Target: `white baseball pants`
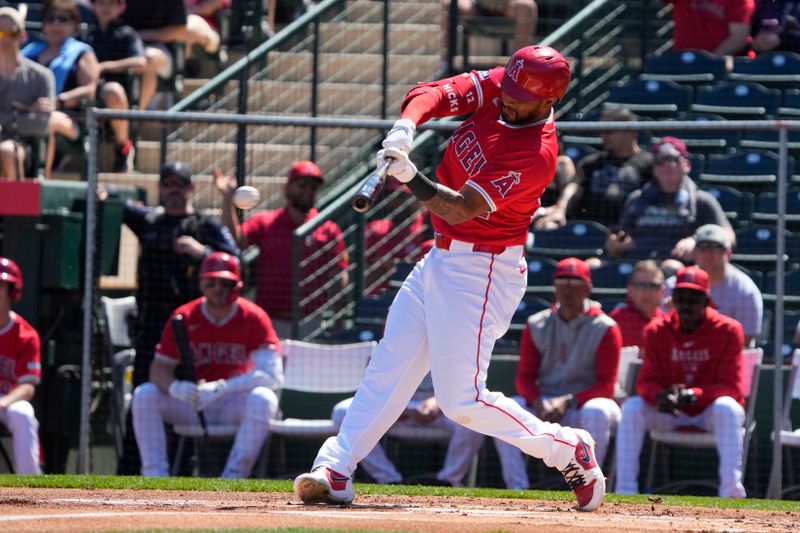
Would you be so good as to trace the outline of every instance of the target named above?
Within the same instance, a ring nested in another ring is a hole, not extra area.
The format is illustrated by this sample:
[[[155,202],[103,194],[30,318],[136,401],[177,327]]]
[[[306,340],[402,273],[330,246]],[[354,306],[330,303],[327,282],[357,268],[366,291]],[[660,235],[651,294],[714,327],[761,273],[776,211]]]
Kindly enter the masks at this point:
[[[573,427],[586,429],[596,442],[595,453],[598,464],[602,465],[607,452],[611,434],[619,422],[621,414],[618,404],[609,398],[595,398],[588,401],[578,409],[568,409],[561,423]],[[453,441],[459,440],[461,450],[458,455],[447,454],[443,468],[436,477],[456,486],[460,485],[471,465],[472,456],[479,451],[485,439],[484,435],[462,428],[457,428],[453,435]],[[513,490],[526,490],[530,486],[525,458],[518,448],[500,440],[495,440],[495,444],[501,464],[502,475],[506,488]],[[525,399],[519,396],[512,398],[526,410]]]
[[[398,483],[404,479],[402,475],[388,457],[380,444],[376,444],[373,448],[358,464],[379,484]],[[445,416],[441,414],[428,424],[416,422],[412,420],[398,420],[393,426],[401,425],[410,428],[419,427],[423,429],[429,427],[439,427],[452,432],[455,427],[460,427]],[[338,428],[340,427],[345,415],[351,404],[353,399],[348,398],[335,405],[332,412],[332,419]],[[451,451],[448,447],[448,455],[453,453],[459,456],[464,453],[461,449]],[[468,458],[471,464],[472,455]]]
[[[27,401],[22,400],[13,402],[6,410],[0,410],[0,422],[7,427],[12,436],[15,473],[24,475],[41,474],[40,457],[40,446],[38,434],[39,424],[34,412],[32,404]]]
[[[720,497],[742,498],[746,496],[742,481],[743,426],[745,414],[741,405],[732,398],[726,396],[718,398],[699,415],[691,416],[681,413],[677,416],[662,413],[639,396],[634,396],[625,401],[622,408],[622,416],[617,437],[617,472],[615,492],[622,494],[637,494],[639,490],[638,480],[639,470],[639,459],[645,434],[648,430],[667,431],[682,426],[695,426],[715,434],[719,461],[718,473],[720,481],[718,493]]]
[[[521,246],[508,248],[501,254],[474,252],[472,244],[454,241],[449,250],[434,248],[417,264],[400,289],[389,311],[384,336],[373,354],[361,384],[343,421],[338,435],[324,442],[313,467],[326,466],[343,475],[350,475],[400,415],[427,372],[431,372],[436,397],[443,413],[452,420],[471,429],[508,442],[530,455],[543,459],[547,465],[563,469],[574,456],[578,437],[571,428],[540,421],[511,399],[486,389],[486,377],[494,342],[505,333],[526,288],[526,268]]]
[[[239,424],[232,448],[221,477],[242,478],[249,476],[268,434],[270,421],[277,413],[278,399],[274,392],[267,387],[256,387],[247,393],[226,395],[209,405],[204,411],[207,424]],[[167,452],[166,432],[163,424],[200,425],[197,413],[191,406],[160,391],[154,383],[146,382],[135,389],[132,404],[133,426],[141,458],[143,476],[156,477],[167,477],[170,473]]]

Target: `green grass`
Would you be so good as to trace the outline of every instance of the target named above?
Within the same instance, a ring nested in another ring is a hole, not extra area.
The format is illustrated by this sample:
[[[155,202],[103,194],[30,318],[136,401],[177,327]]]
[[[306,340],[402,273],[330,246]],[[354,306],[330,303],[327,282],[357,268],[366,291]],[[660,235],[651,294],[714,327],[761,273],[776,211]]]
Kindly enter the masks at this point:
[[[289,480],[258,480],[252,479],[234,480],[215,478],[149,478],[126,476],[64,475],[22,476],[3,474],[0,478],[0,487],[73,488],[89,489],[213,491],[266,492],[291,492],[293,483]],[[572,495],[564,491],[512,491],[503,489],[434,487],[411,485],[392,485],[356,484],[356,494],[378,494],[400,496],[449,496],[495,498],[510,498],[555,501],[571,501]],[[800,512],[800,502],[794,501],[749,499],[733,500],[711,497],[661,495],[659,505],[695,506],[699,507]],[[653,505],[649,495],[628,496],[608,494],[605,501],[646,505]]]

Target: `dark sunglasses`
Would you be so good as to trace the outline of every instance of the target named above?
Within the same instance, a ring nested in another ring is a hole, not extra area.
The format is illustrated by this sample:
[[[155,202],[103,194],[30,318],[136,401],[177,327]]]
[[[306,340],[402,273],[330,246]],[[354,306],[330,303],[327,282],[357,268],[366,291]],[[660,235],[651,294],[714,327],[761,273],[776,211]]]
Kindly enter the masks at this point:
[[[680,161],[682,156],[678,155],[673,155],[671,156],[662,156],[655,159],[655,164],[672,163],[676,163]]]
[[[652,291],[656,291],[662,288],[664,286],[659,283],[651,282],[633,281],[628,284],[636,289],[641,290]]]
[[[717,243],[711,242],[698,242],[696,245],[696,249],[701,250],[719,250],[717,251],[727,250],[724,246]]]
[[[9,30],[0,30],[0,39],[4,38],[7,36],[13,39],[17,38],[21,35],[21,31],[17,29],[13,29]]]
[[[706,297],[705,295],[696,291],[686,292],[681,292],[675,291],[672,296],[673,304],[680,306],[686,305],[691,306],[701,305],[705,301]]]
[[[220,286],[224,288],[231,288],[235,285],[234,281],[221,278],[207,278],[203,280],[203,285],[206,287]]]
[[[73,21],[73,18],[69,14],[63,13],[52,13],[43,17],[43,23],[51,23],[58,22],[64,24],[66,24]]]

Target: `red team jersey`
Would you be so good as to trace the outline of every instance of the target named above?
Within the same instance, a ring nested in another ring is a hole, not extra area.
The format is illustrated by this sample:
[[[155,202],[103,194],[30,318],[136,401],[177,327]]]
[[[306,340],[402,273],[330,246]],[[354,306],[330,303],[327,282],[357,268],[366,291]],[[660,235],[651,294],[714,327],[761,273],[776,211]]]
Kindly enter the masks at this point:
[[[232,309],[231,316],[220,324],[214,324],[208,317],[204,308],[205,298],[200,297],[176,309],[171,316],[184,314],[187,333],[192,352],[197,380],[213,381],[219,379],[225,379],[254,370],[254,363],[250,353],[258,349],[278,350],[279,342],[267,313],[257,305],[240,297]],[[156,357],[179,361],[180,357],[170,320],[163,329],[160,343],[156,347]]]
[[[650,319],[644,315],[638,310],[629,298],[624,305],[613,310],[609,315],[618,323],[622,336],[623,346],[638,346],[641,352],[644,348],[644,328],[653,320],[664,315],[660,307],[656,307],[654,316]]]
[[[21,317],[15,313],[11,311],[9,323],[0,330],[0,395],[5,395],[17,385],[25,383],[39,385],[41,378],[41,371],[40,338],[35,329]]]
[[[743,335],[742,327],[738,322],[708,307],[706,311],[706,318],[699,328],[690,334],[681,333],[677,312],[673,311],[649,323],[645,330],[643,364],[637,380],[637,391],[650,405],[656,405],[656,395],[664,388],[674,384],[684,384],[693,389],[697,399],[694,404],[683,409],[688,415],[698,415],[718,397],[729,396],[743,404],[743,397],[741,392]]]
[[[713,51],[729,36],[729,24],[736,23],[750,23],[755,9],[754,0],[667,0],[667,3],[673,3],[674,37],[674,50],[697,49]]]
[[[532,124],[519,126],[506,123],[501,116],[501,81],[506,67],[498,67],[489,71],[465,73],[451,79],[434,82],[444,92],[434,110],[422,119],[471,114],[452,135],[442,160],[436,172],[439,183],[457,191],[467,184],[479,192],[490,206],[490,212],[453,226],[432,213],[431,217],[435,232],[453,239],[481,244],[515,246],[524,244],[533,215],[540,205],[540,197],[554,176],[558,149],[553,116]]]

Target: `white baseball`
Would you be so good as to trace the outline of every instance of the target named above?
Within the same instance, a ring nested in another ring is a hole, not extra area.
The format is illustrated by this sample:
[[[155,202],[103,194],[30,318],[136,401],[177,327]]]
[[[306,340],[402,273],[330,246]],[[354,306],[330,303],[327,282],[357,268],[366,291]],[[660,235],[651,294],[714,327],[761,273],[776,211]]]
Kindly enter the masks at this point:
[[[241,186],[234,191],[233,198],[233,202],[236,207],[240,209],[250,209],[256,206],[260,201],[260,194],[258,190],[251,186]]]

